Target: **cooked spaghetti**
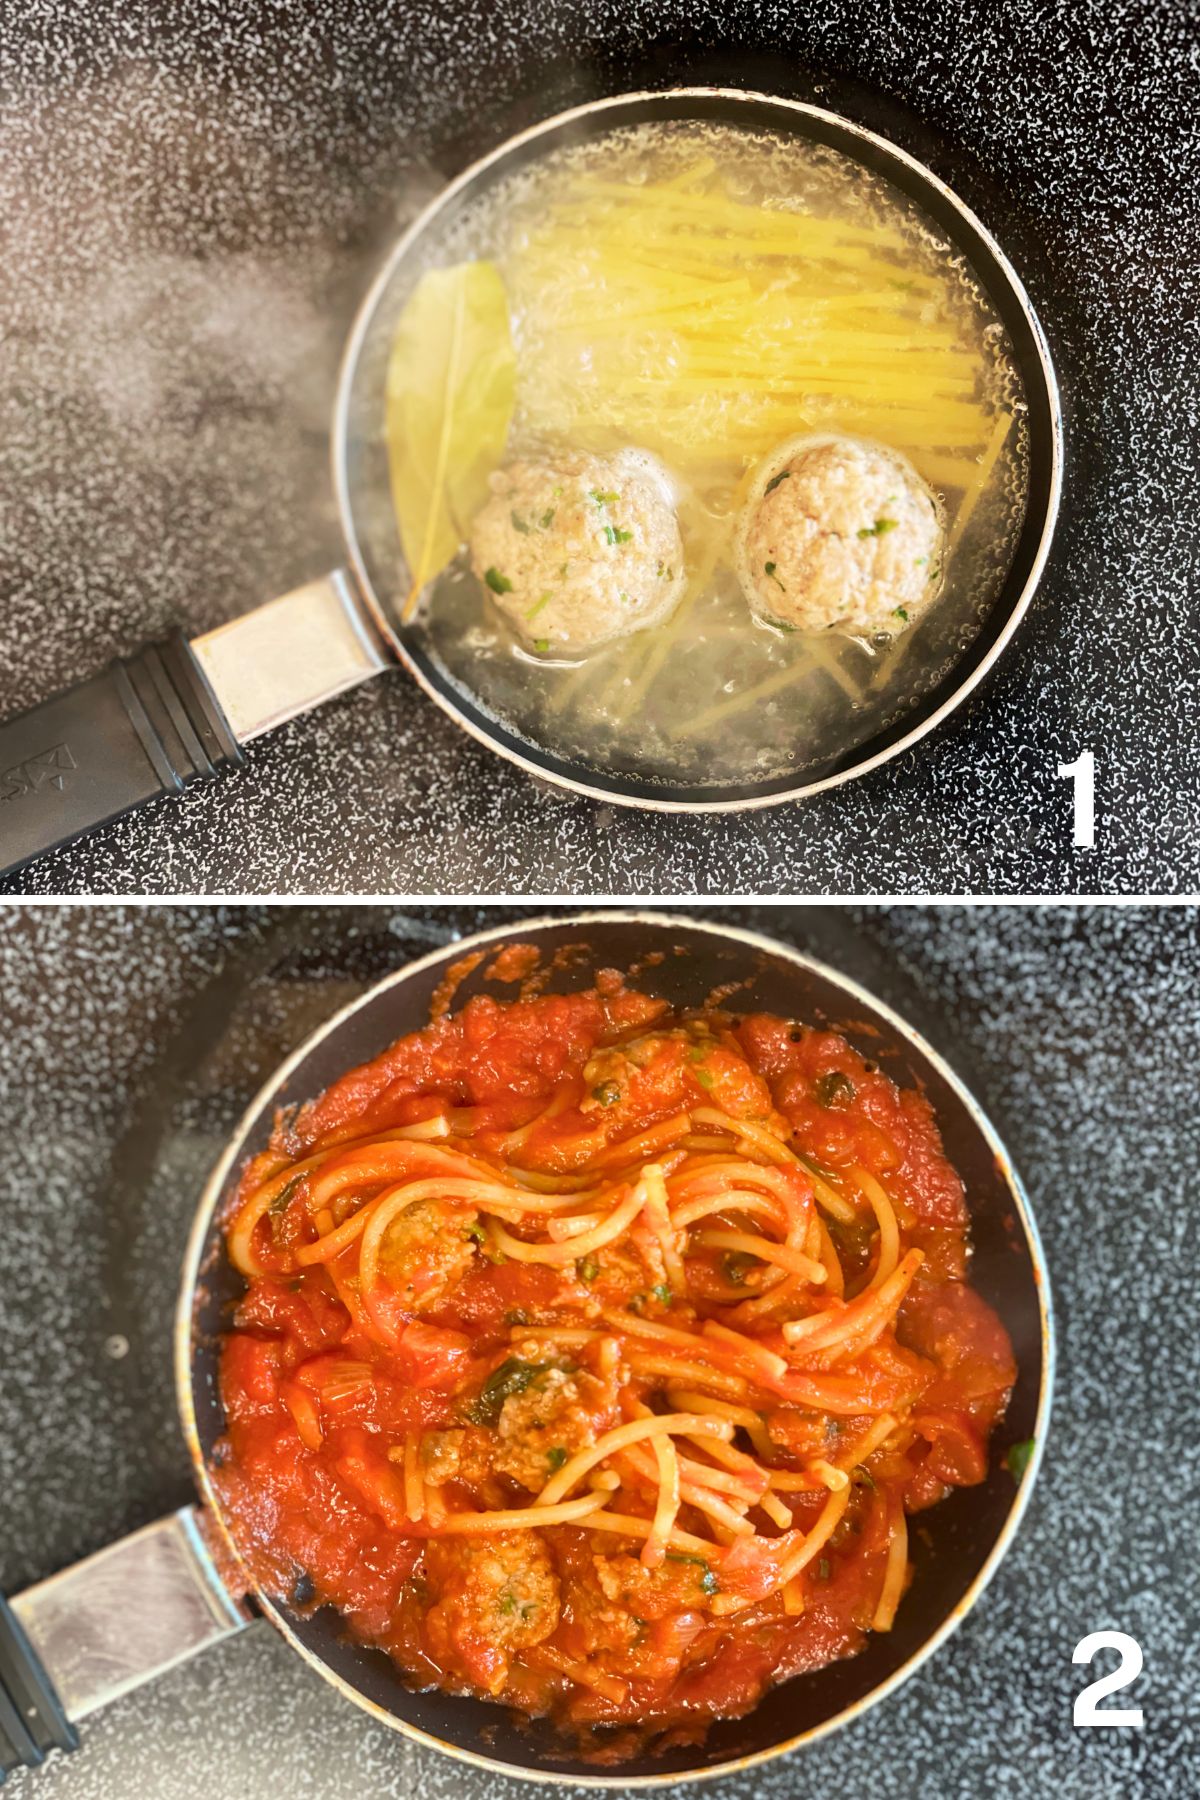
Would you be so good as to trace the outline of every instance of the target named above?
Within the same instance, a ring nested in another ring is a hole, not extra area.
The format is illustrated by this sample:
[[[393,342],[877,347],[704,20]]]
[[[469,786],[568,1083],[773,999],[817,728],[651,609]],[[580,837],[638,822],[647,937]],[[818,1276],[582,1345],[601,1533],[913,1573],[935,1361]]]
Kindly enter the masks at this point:
[[[967,1283],[968,1225],[961,1181],[945,1159],[929,1104],[862,1059],[841,1036],[767,1015],[674,1014],[614,977],[572,997],[478,998],[344,1077],[275,1132],[271,1148],[248,1165],[225,1223],[228,1254],[247,1282],[222,1351],[221,1388],[228,1425],[212,1473],[240,1546],[264,1587],[297,1605],[333,1604],[359,1639],[384,1648],[412,1682],[487,1696],[604,1742],[603,1726],[690,1732],[750,1709],[768,1686],[857,1651],[870,1633],[890,1630],[910,1577],[908,1518],[987,1473],[987,1443],[1016,1375],[1003,1325]]]

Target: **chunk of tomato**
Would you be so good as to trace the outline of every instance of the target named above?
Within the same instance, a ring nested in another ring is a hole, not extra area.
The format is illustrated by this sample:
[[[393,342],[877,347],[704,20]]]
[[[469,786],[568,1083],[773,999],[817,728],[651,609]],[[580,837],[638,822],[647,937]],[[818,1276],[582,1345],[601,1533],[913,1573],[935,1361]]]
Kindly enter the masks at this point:
[[[931,1445],[926,1467],[948,1486],[975,1486],[985,1479],[987,1468],[986,1444],[966,1411],[954,1409],[916,1413],[912,1421],[913,1427]]]
[[[471,1356],[471,1341],[462,1333],[412,1320],[404,1326],[399,1336],[395,1361],[397,1373],[411,1381],[418,1389],[445,1391],[454,1387],[466,1372]]]
[[[244,1332],[234,1332],[225,1340],[221,1361],[221,1393],[227,1415],[233,1422],[251,1418],[266,1410],[273,1409],[277,1403],[282,1359],[282,1347],[278,1341],[256,1337]]]

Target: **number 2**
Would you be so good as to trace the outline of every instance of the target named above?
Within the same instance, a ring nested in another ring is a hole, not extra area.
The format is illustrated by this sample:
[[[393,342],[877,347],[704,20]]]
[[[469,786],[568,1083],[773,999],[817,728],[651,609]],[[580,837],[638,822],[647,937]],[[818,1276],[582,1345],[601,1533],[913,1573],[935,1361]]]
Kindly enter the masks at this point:
[[[1095,846],[1095,758],[1092,751],[1085,749],[1073,763],[1056,765],[1059,778],[1072,778],[1074,787],[1074,826],[1073,841],[1075,847],[1090,849]]]
[[[1075,1664],[1090,1664],[1099,1649],[1116,1650],[1122,1659],[1114,1670],[1090,1683],[1077,1697],[1074,1704],[1073,1722],[1076,1727],[1143,1727],[1143,1712],[1141,1708],[1099,1710],[1096,1702],[1136,1681],[1143,1668],[1143,1653],[1137,1641],[1128,1634],[1114,1630],[1091,1632],[1076,1645],[1072,1659]]]

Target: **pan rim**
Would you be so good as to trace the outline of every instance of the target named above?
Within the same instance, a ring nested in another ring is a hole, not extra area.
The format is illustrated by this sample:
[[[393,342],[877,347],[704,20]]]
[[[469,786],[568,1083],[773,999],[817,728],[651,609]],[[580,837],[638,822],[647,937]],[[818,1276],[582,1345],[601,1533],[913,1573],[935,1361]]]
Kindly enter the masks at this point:
[[[313,1669],[354,1704],[407,1738],[476,1767],[528,1781],[580,1788],[649,1788],[714,1779],[752,1768],[813,1742],[857,1718],[901,1687],[953,1634],[976,1605],[1014,1541],[1039,1475],[1050,1423],[1055,1367],[1054,1307],[1043,1247],[1028,1195],[999,1133],[968,1087],[924,1035],[855,980],[796,947],[753,930],[672,911],[612,907],[518,919],[455,939],[402,965],[341,1008],[311,1033],[274,1071],[242,1114],[200,1195],[184,1255],[174,1329],[176,1400],[198,1490],[208,1517],[271,1624]],[[1041,1348],[1041,1376],[1033,1430],[1034,1450],[1005,1519],[979,1571],[956,1606],[906,1661],[862,1697],[806,1731],[750,1754],[696,1769],[632,1776],[609,1770],[583,1776],[544,1769],[528,1770],[443,1740],[378,1705],[327,1665],[302,1642],[269,1597],[262,1594],[225,1521],[200,1447],[191,1370],[195,1295],[216,1206],[248,1130],[313,1050],[354,1014],[389,989],[447,959],[508,939],[567,925],[580,928],[615,922],[633,926],[698,931],[790,962],[845,991],[920,1052],[964,1106],[996,1159],[1028,1246],[1038,1301]]]
[[[1062,401],[1046,335],[1024,285],[1001,245],[970,206],[933,170],[894,141],[829,108],[752,88],[686,84],[601,96],[556,113],[509,136],[446,183],[396,241],[364,295],[347,338],[339,370],[330,444],[333,484],[345,546],[357,593],[390,651],[441,710],[476,741],[531,776],[570,793],[602,803],[666,814],[718,814],[759,810],[794,803],[861,778],[911,750],[962,706],[1004,654],[1038,592],[1057,525],[1063,489],[1065,457]],[[1041,531],[1024,583],[992,645],[938,706],[873,755],[822,778],[761,793],[700,800],[675,795],[624,792],[617,776],[606,786],[597,770],[591,779],[576,778],[523,752],[502,726],[492,732],[457,705],[452,690],[433,681],[403,640],[376,594],[359,540],[350,492],[349,449],[351,396],[361,353],[376,309],[397,268],[441,210],[482,173],[516,149],[564,126],[606,111],[651,102],[718,99],[780,107],[831,126],[896,159],[937,192],[987,248],[1025,321],[1036,353],[1050,421],[1048,488]]]

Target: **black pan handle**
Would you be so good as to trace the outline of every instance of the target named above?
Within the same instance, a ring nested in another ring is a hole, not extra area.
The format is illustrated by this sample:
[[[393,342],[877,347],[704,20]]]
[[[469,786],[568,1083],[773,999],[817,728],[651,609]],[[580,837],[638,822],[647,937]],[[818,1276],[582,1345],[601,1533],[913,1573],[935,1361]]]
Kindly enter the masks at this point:
[[[70,1752],[78,1747],[79,1739],[54,1688],[17,1617],[0,1596],[0,1782],[17,1768],[38,1766],[52,1748]]]
[[[0,873],[12,872],[37,855],[57,847],[159,795],[174,792],[240,764],[242,751],[191,645],[178,632],[0,726]]]

